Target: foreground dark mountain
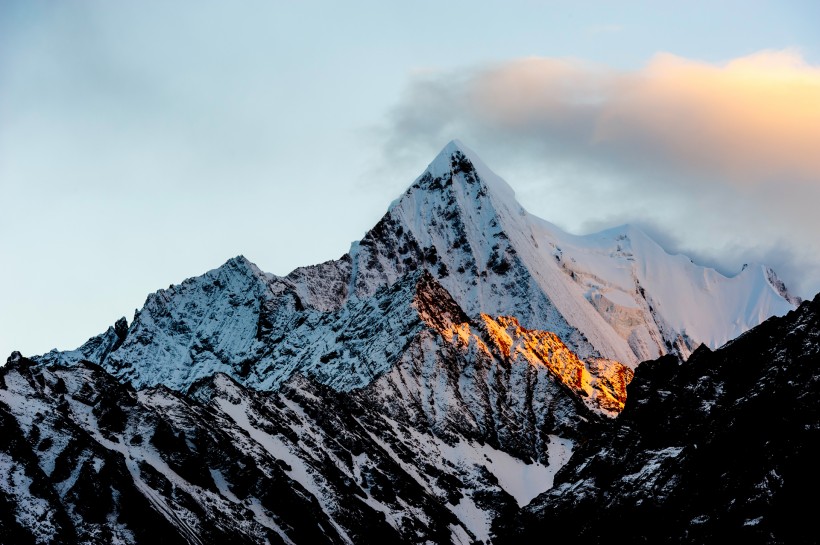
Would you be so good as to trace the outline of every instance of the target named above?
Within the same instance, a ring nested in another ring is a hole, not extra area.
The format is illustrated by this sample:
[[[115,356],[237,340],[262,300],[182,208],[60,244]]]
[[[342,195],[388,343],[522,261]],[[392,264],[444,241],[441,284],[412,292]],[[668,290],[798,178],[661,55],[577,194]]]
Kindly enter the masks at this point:
[[[507,543],[538,542],[547,534],[557,542],[612,543],[817,543],[816,499],[820,481],[820,295],[782,318],[773,318],[715,352],[702,348],[683,364],[670,357],[640,364],[629,387],[627,405],[610,429],[585,443],[556,477],[555,487],[529,504],[520,515],[506,521]]]

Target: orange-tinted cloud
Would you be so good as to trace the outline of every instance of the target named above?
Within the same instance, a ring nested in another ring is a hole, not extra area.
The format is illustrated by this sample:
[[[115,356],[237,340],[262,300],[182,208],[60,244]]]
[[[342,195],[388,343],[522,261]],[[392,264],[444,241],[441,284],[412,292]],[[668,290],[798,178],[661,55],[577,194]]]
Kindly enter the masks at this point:
[[[608,89],[606,101],[602,104],[594,136],[596,143],[642,140],[653,149],[693,165],[718,170],[736,181],[788,179],[820,181],[820,68],[808,66],[795,51],[766,51],[718,65],[692,61],[667,54],[659,54],[641,72],[620,75]]]
[[[655,56],[642,70],[619,71],[573,59],[526,58],[474,71],[423,76],[411,89],[407,100],[395,111],[397,126],[422,130],[421,138],[436,137],[431,132],[457,131],[469,133],[498,130],[514,138],[541,139],[588,154],[604,154],[622,161],[652,161],[705,170],[739,181],[812,180],[820,182],[820,67],[809,66],[796,51],[765,51],[718,65],[690,60],[663,53]]]

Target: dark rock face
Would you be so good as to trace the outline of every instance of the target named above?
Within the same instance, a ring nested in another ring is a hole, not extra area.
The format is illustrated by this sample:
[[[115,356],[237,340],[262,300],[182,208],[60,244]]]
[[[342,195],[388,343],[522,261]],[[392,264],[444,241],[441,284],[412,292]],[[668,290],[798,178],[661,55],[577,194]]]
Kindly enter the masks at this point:
[[[814,515],[820,472],[820,295],[782,318],[772,318],[714,353],[702,346],[685,363],[669,357],[640,364],[629,387],[626,407],[611,427],[582,446],[557,476],[554,488],[536,499],[514,518],[499,521],[507,543],[533,542],[546,536],[566,544],[575,540],[593,543],[817,543]]]

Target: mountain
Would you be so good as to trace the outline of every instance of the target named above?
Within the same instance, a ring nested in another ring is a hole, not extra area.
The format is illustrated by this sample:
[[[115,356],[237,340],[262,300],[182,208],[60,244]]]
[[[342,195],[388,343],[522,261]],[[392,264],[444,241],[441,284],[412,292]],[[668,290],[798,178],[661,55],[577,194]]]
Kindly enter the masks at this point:
[[[528,411],[559,420],[544,439],[543,463],[521,455],[531,444],[504,443],[501,427],[483,432],[453,412],[436,426],[427,425],[424,411],[396,395],[400,377],[426,377],[428,384],[457,383],[476,372],[458,353],[435,369],[416,369],[424,360],[409,361],[365,388],[342,393],[296,373],[274,393],[246,388],[221,372],[196,382],[185,394],[160,386],[136,390],[93,363],[42,366],[15,353],[0,371],[0,466],[0,543],[366,543],[390,540],[400,543],[530,543],[548,538],[558,543],[724,543],[741,538],[745,543],[814,543],[812,492],[818,487],[820,351],[820,296],[782,317],[772,318],[715,352],[700,346],[685,363],[672,355],[638,365],[623,410],[614,420],[591,411],[555,372],[543,373],[544,386],[555,391],[551,407],[534,406]],[[498,365],[497,376],[533,373],[539,366],[518,357]],[[465,336],[446,319],[438,324],[460,347]],[[525,332],[510,319],[496,321],[512,338]],[[507,420],[510,438],[526,438],[529,431]],[[504,395],[487,406],[505,410],[512,400]],[[502,350],[527,346],[503,341],[494,346]],[[415,288],[425,290],[423,277]]]
[[[583,237],[569,235],[522,210],[509,187],[462,145],[453,141],[389,208],[384,217],[340,259],[296,270],[284,277],[264,273],[242,255],[203,275],[150,295],[129,326],[124,318],[77,349],[27,358],[15,352],[0,373],[0,427],[6,440],[0,447],[0,543],[359,543],[378,542],[487,543],[519,531],[520,509],[551,497],[554,478],[608,437],[634,390],[633,370],[641,359],[668,353],[659,367],[673,369],[702,342],[715,347],[775,314],[787,313],[796,303],[772,271],[753,265],[731,279],[666,252],[637,229],[628,226]]]
[[[617,419],[577,449],[570,461],[556,476],[554,488],[537,498],[511,520],[507,520],[504,543],[531,542],[547,534],[558,542],[689,543],[817,543],[814,496],[820,484],[820,405],[820,295],[783,317],[772,318],[714,352],[702,346],[684,363],[671,356],[640,364],[628,389],[627,405]]]
[[[15,353],[0,371],[0,407],[5,413],[4,430],[15,446],[3,460],[13,478],[0,486],[9,507],[5,526],[34,541],[100,543],[113,539],[141,543],[154,538],[138,521],[165,518],[154,530],[196,543],[287,541],[295,542],[362,543],[373,541],[489,542],[491,521],[550,487],[552,476],[568,458],[585,429],[621,410],[632,369],[610,360],[582,361],[552,333],[524,328],[512,317],[470,319],[430,273],[422,270],[360,302],[337,335],[356,336],[357,329],[383,324],[392,344],[359,347],[362,360],[389,347],[390,366],[363,388],[328,378],[343,374],[358,385],[367,372],[333,367],[334,357],[323,359],[331,367],[308,378],[295,370],[272,391],[250,389],[220,372],[198,379],[184,393],[161,385],[136,389],[91,361],[43,365]],[[36,522],[44,517],[56,521],[44,529]],[[312,521],[324,521],[317,532]]]
[[[342,391],[363,386],[391,367],[403,342],[404,327],[414,314],[405,306],[377,300],[381,293],[420,270],[428,271],[468,317],[513,316],[525,327],[554,333],[581,359],[609,358],[633,368],[640,361],[672,352],[685,357],[702,342],[714,349],[772,315],[783,315],[797,303],[769,268],[751,265],[730,279],[681,255],[670,255],[637,228],[626,226],[579,238],[527,213],[515,200],[513,191],[462,144],[451,141],[402,196],[391,204],[385,216],[340,259],[296,270],[283,278],[265,273],[241,256],[206,274],[150,295],[130,326],[124,321],[72,352],[52,352],[33,359],[45,364],[90,360],[137,387],[162,384],[182,392],[194,382],[219,370],[254,388],[275,389],[296,370]]]

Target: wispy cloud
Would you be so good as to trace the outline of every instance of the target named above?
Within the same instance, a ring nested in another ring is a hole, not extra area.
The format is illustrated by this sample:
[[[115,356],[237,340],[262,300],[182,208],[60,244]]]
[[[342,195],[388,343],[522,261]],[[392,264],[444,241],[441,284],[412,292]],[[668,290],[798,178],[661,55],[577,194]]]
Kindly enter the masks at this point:
[[[730,270],[745,253],[753,257],[766,253],[761,248],[782,248],[768,253],[780,260],[781,269],[798,271],[791,262],[810,262],[802,277],[789,278],[806,295],[820,287],[820,245],[813,233],[820,231],[820,220],[813,210],[820,202],[820,67],[808,65],[797,50],[764,51],[716,65],[663,53],[655,56],[641,70],[621,71],[575,59],[526,58],[495,65],[416,77],[394,110],[388,126],[387,154],[394,159],[433,151],[425,148],[457,135],[480,150],[503,150],[501,170],[539,172],[543,179],[540,194],[534,175],[529,176],[529,191],[540,198],[563,199],[586,222],[628,218],[649,221],[663,229],[680,233],[681,245]]]

